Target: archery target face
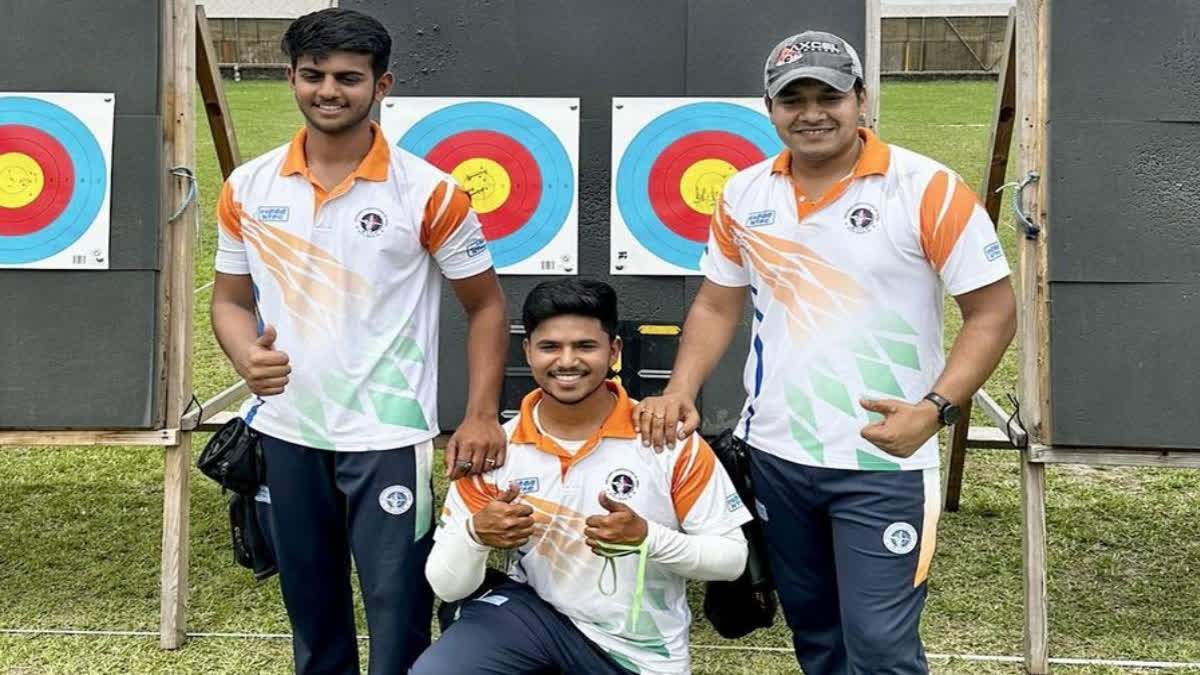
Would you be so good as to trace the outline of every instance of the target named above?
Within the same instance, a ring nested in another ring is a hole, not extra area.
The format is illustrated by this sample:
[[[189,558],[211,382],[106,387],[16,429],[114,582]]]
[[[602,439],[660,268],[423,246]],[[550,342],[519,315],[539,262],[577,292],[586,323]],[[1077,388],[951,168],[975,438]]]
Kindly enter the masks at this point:
[[[613,98],[613,171],[610,252],[610,273],[617,275],[699,275],[699,260],[707,241],[710,221],[725,181],[738,171],[776,155],[784,147],[768,119],[761,99],[711,99]]]
[[[109,210],[114,94],[0,93],[0,268],[107,269],[109,265]]]
[[[577,274],[577,251],[578,99],[491,98],[486,99],[388,97],[382,106],[381,123],[388,140],[452,175],[471,196],[472,207],[479,216],[497,272],[509,274]]]

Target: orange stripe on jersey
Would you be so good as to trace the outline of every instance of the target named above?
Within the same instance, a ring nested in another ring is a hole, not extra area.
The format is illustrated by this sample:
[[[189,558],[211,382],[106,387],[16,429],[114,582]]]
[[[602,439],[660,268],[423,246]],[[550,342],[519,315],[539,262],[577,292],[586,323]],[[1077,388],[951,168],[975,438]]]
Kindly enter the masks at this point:
[[[717,202],[710,226],[721,253],[730,261],[739,265],[743,264],[740,252],[733,238],[733,227],[741,228],[725,210],[723,195]]]
[[[922,197],[920,214],[921,222],[921,244],[927,259],[940,271],[948,259],[958,239],[967,226],[977,202],[976,194],[959,178],[955,177],[951,188],[949,173],[940,170],[929,182]],[[953,189],[947,204],[947,192]]]
[[[697,435],[693,435],[693,442],[689,444],[692,449],[682,452],[676,461],[672,478],[672,499],[678,520],[682,523],[711,480],[715,467],[716,459],[711,447]]]
[[[472,515],[483,509],[486,505],[500,494],[499,489],[494,485],[486,482],[476,476],[459,478],[453,484]]]
[[[217,216],[218,224],[227,235],[238,241],[243,240],[240,216],[242,209],[241,205],[234,200],[232,188],[227,180],[223,184],[217,205]]]
[[[470,208],[470,195],[457,186],[453,186],[453,192],[447,200],[447,193],[450,183],[442,182],[433,191],[426,203],[422,222],[420,239],[423,246],[432,254],[436,253],[444,243],[458,228],[468,215]]]

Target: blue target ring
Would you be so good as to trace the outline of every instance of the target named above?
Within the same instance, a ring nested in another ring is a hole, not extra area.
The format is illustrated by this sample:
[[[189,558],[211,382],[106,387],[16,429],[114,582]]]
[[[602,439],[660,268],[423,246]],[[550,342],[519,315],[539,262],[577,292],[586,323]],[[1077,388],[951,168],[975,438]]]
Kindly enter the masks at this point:
[[[499,103],[478,101],[458,103],[439,110],[423,118],[403,135],[397,143],[398,147],[425,158],[434,147],[458,134],[476,131],[491,131],[509,136],[527,150],[533,158],[541,174],[542,184],[541,198],[528,221],[510,234],[487,243],[496,268],[521,262],[549,244],[562,228],[570,211],[574,198],[575,177],[571,162],[565,149],[553,132],[537,118],[517,108]]]
[[[629,230],[638,241],[660,259],[683,268],[696,269],[705,245],[679,236],[666,225],[655,211],[650,200],[650,184],[651,170],[657,158],[674,142],[693,133],[712,131],[720,131],[743,137],[769,158],[779,153],[783,146],[774,129],[764,114],[736,104],[710,101],[686,104],[658,116],[637,133],[621,158],[616,177],[616,197],[621,214]]]
[[[60,144],[73,166],[74,182],[67,206],[53,221],[39,225],[39,229],[30,233],[12,236],[0,236],[0,264],[24,264],[48,258],[64,250],[79,239],[92,225],[103,203],[108,183],[108,170],[100,145],[91,132],[76,116],[61,107],[42,100],[26,97],[0,97],[0,130],[9,125],[29,126],[48,135]]]

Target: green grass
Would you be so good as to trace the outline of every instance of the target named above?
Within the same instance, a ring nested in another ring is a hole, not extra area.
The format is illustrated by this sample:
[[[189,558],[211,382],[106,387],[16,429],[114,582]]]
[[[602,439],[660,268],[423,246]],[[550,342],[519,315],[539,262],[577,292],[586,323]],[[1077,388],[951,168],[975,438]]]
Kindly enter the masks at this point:
[[[155,631],[157,627],[163,462],[160,450],[139,448],[27,448],[0,451],[0,628],[123,630]],[[1200,511],[1200,473],[1184,471],[1050,467],[1048,511],[1052,656],[1200,661],[1200,543],[1190,529]],[[1015,453],[976,451],[968,458],[962,511],[943,516],[923,628],[927,649],[932,653],[1020,654],[1022,634],[1018,465]],[[160,651],[153,637],[116,637],[0,635],[0,675],[111,673],[290,673],[290,647],[287,641],[196,637],[177,653]],[[211,483],[193,471],[189,629],[194,632],[286,632],[288,628],[275,579],[256,586],[245,571],[232,565],[222,498]],[[887,83],[882,93],[882,137],[941,160],[978,186],[983,172],[994,85],[986,82]],[[226,84],[243,156],[251,157],[287,141],[301,120],[284,86],[278,83]],[[198,163],[203,235],[196,259],[196,286],[210,282],[215,235],[212,214],[221,182],[203,116],[199,118]],[[233,382],[235,377],[210,335],[206,291],[196,296],[194,368],[197,394],[202,400]],[[695,649],[697,673],[796,673],[789,653]],[[702,619],[693,631],[693,645],[787,647],[790,638],[780,625],[736,643],[721,640]],[[935,674],[1019,673],[1016,665],[934,661]],[[995,396],[1015,389],[1015,368],[1011,352],[987,386]],[[999,231],[1012,261],[1014,238],[1006,205]],[[1058,667],[1058,672],[1097,675],[1128,670],[1090,667]],[[957,332],[959,320],[950,302],[947,313],[947,340]]]

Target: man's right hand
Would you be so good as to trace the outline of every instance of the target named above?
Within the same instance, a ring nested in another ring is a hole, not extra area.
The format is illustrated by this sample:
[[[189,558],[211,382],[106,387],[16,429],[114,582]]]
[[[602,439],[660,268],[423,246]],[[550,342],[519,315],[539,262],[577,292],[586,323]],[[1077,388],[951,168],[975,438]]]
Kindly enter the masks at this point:
[[[263,332],[246,350],[236,368],[253,393],[260,396],[268,396],[282,393],[289,380],[288,376],[291,370],[287,353],[273,348],[277,336],[275,328],[269,324],[264,327]]]
[[[534,533],[533,509],[529,505],[513,503],[520,493],[516,483],[511,483],[505,491],[499,495],[473,516],[474,532],[480,544],[497,549],[512,549],[524,545]]]
[[[676,442],[686,438],[697,429],[700,423],[700,416],[693,399],[682,394],[665,392],[661,395],[641,400],[633,410],[634,424],[640,435],[644,446],[653,446],[655,452],[661,452],[666,448],[674,448]]]

